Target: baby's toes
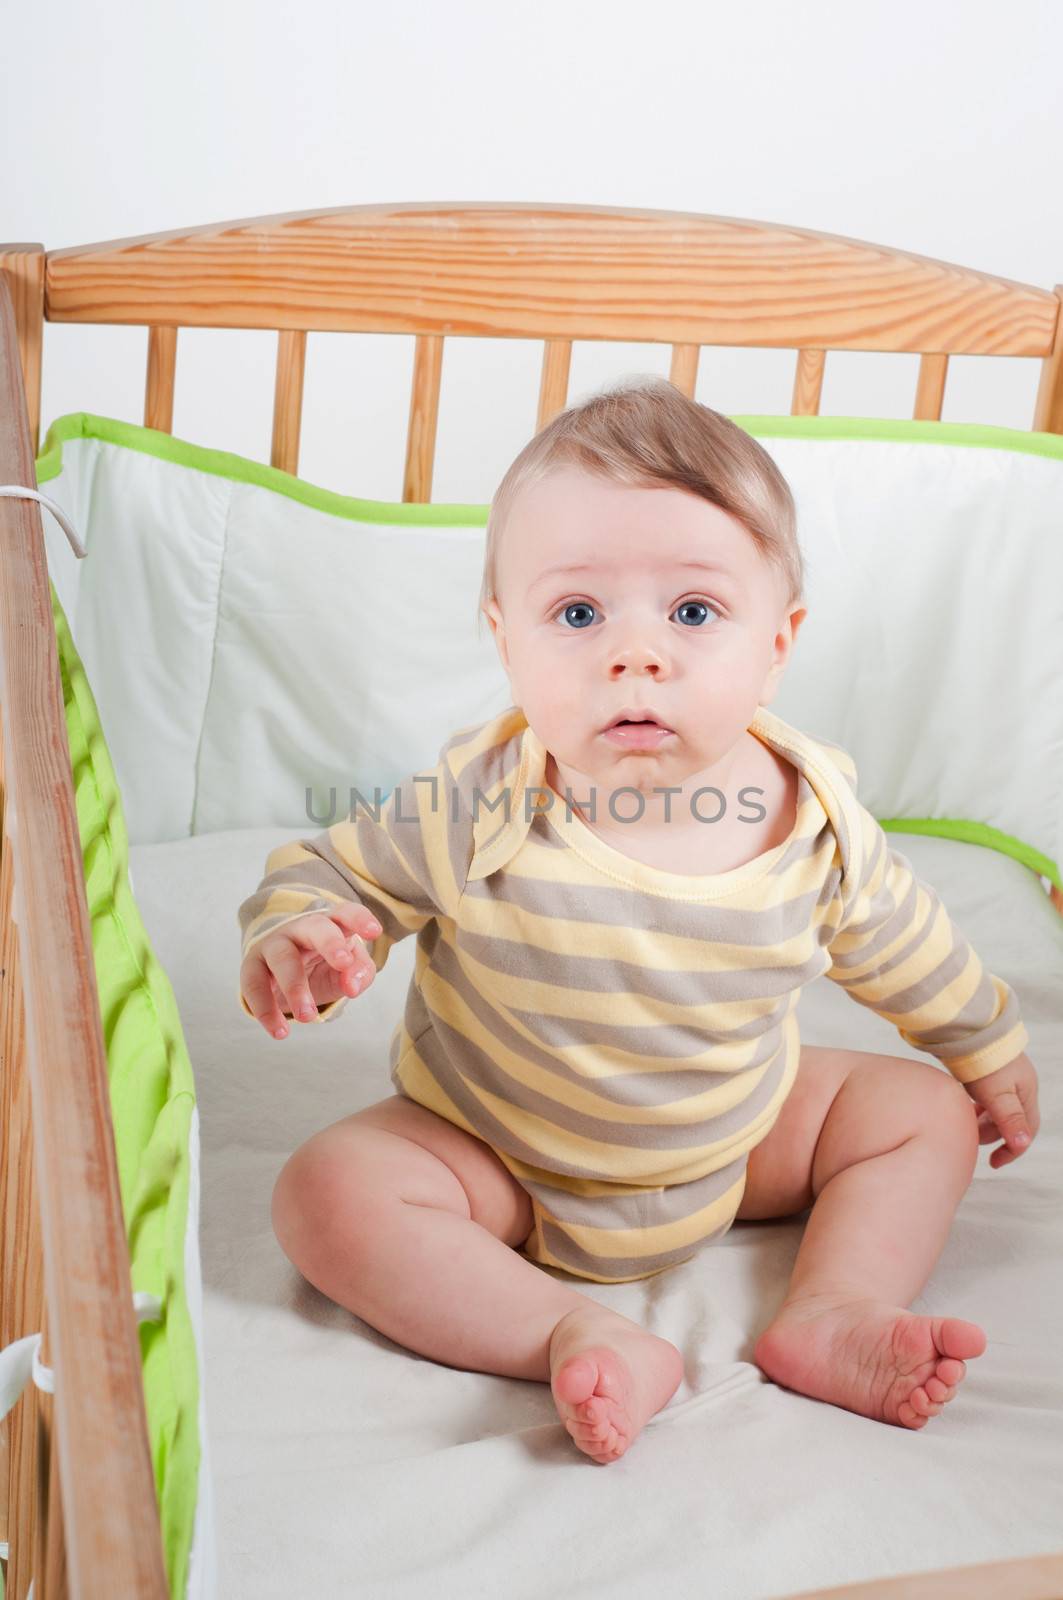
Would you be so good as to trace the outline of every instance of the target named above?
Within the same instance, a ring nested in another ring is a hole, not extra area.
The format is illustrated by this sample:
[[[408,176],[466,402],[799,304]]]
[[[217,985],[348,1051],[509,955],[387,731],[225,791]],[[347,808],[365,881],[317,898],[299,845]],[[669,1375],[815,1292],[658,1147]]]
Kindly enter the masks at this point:
[[[610,1429],[606,1437],[588,1446],[589,1452],[595,1455],[596,1459],[605,1460],[614,1459],[623,1454],[626,1447],[626,1440]]]
[[[955,1387],[947,1385],[938,1377],[934,1376],[928,1379],[924,1387],[931,1400],[942,1403],[947,1403],[955,1397],[956,1391]]]
[[[957,1358],[945,1357],[936,1362],[936,1376],[945,1386],[954,1387],[960,1383],[966,1374],[966,1362]]]
[[[918,1386],[911,1393],[908,1398],[909,1403],[918,1415],[929,1418],[940,1413],[942,1409],[942,1404],[931,1398],[924,1386]]]
[[[577,1442],[585,1445],[599,1441],[604,1441],[608,1430],[604,1424],[596,1424],[586,1423],[578,1419],[573,1419],[566,1422],[566,1428]]]
[[[898,1420],[903,1426],[915,1429],[920,1429],[926,1426],[929,1418],[916,1411],[909,1399],[901,1402],[898,1408]]]

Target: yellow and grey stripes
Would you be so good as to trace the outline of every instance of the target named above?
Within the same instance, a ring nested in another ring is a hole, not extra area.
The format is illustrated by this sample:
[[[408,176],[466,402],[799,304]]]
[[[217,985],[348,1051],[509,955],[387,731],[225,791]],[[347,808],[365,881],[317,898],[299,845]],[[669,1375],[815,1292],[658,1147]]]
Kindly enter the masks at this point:
[[[602,1282],[639,1278],[682,1259],[729,1227],[741,1198],[748,1152],[768,1133],[792,1085],[801,1052],[795,1008],[802,988],[823,972],[895,1024],[908,1042],[937,1056],[960,1081],[971,1081],[1018,1055],[1029,1041],[1010,987],[986,972],[932,889],[920,882],[855,795],[856,770],[846,752],[803,734],[760,707],[749,729],[799,767],[797,819],[788,840],[732,871],[693,878],[648,866],[613,849],[555,794],[553,805],[528,804],[529,792],[545,791],[545,750],[515,706],[500,717],[453,735],[435,767],[398,785],[376,821],[368,812],[270,854],[264,880],[239,910],[244,950],[297,914],[354,898],[370,907],[385,931],[368,946],[379,967],[396,939],[417,933],[416,971],[391,1047],[391,1077],[396,1089],[488,1143],[531,1195],[536,1223],[524,1249],[537,1262]],[[341,998],[320,1013],[327,1021],[348,1003]]]

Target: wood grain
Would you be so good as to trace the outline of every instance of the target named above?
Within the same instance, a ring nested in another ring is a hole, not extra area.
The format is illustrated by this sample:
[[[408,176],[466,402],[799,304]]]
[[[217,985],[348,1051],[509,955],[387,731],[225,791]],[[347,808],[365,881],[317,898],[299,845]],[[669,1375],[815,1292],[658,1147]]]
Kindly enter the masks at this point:
[[[1043,289],[897,249],[795,227],[693,213],[592,206],[430,202],[357,206],[237,220],[48,252],[45,297],[48,320],[558,339],[567,338],[802,348],[1045,356],[1053,349],[1056,297]]]
[[[539,431],[566,406],[569,385],[572,348],[572,340],[545,340],[536,426]]]
[[[443,339],[434,335],[419,335],[416,340],[408,426],[402,501],[425,503],[430,501],[433,472],[443,353]]]
[[[0,273],[6,275],[13,302],[32,448],[35,458],[39,448],[43,344],[45,253],[42,243],[0,246]]]
[[[154,326],[149,329],[149,337],[145,392],[144,426],[168,433],[172,433],[176,361],[177,329],[173,327]]]
[[[18,927],[13,919],[14,853],[6,836],[0,835],[0,1119],[5,1145],[0,1178],[0,1347],[42,1329],[44,1310],[43,1260],[35,1182],[29,1083],[27,1073],[23,996]],[[7,1600],[24,1600],[34,1573],[39,1539],[38,1519],[42,1512],[37,1491],[38,1467],[38,1421],[43,1395],[31,1382],[17,1406],[0,1425],[6,1435],[7,1472],[3,1509],[4,1537],[10,1546],[7,1580]],[[0,740],[0,775],[5,817],[10,817],[7,801],[9,787],[3,767],[3,744]]]
[[[913,416],[915,420],[940,420],[942,410],[948,363],[948,356],[941,354],[932,354],[921,357],[917,386],[916,398]]]
[[[700,349],[697,344],[675,344],[672,349],[669,378],[672,383],[690,398],[695,398]]]
[[[826,350],[802,349],[798,355],[791,406],[791,415],[818,415],[825,369]]]
[[[1059,1600],[1063,1595],[1063,1553],[1050,1552],[1039,1556],[900,1575],[892,1578],[807,1591],[787,1596],[782,1600]]]
[[[280,330],[278,341],[271,447],[271,466],[295,475],[298,469],[306,348],[306,333],[300,330]]]
[[[1054,290],[1057,303],[1057,322],[1051,352],[1043,362],[1035,408],[1034,429],[1054,433],[1063,433],[1063,285],[1057,285]]]

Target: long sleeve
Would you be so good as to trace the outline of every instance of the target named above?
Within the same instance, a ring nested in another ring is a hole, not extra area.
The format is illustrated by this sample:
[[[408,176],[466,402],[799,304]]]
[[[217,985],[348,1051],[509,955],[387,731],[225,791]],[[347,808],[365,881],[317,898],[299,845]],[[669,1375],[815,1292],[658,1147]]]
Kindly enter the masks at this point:
[[[379,808],[379,819],[368,805],[358,804],[351,816],[311,838],[284,843],[270,852],[261,884],[239,907],[238,916],[242,937],[241,962],[256,943],[306,912],[324,912],[341,903],[363,904],[379,919],[383,932],[365,943],[377,968],[382,968],[394,943],[421,929],[435,916],[452,914],[463,887],[471,853],[471,833],[461,816],[452,782],[442,766],[401,781]],[[348,1003],[345,996],[320,1009],[317,1021],[329,1020]],[[253,1014],[241,992],[240,1005],[249,1016]]]
[[[888,836],[868,810],[860,806],[864,837],[860,881],[846,894],[842,917],[828,947],[833,964],[826,974],[856,1000],[894,1024],[907,1044],[935,1055],[961,1083],[970,1083],[992,1072],[1024,1051],[1029,1040],[1013,989],[985,969],[975,951],[949,917],[935,889],[915,876],[909,859],[889,845]]]

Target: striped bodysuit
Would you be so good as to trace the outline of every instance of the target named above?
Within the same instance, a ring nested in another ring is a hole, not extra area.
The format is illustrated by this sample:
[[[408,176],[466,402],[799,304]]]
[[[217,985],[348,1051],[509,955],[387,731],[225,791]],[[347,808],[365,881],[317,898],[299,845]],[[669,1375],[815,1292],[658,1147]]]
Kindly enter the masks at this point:
[[[601,1283],[643,1278],[681,1261],[729,1229],[742,1198],[748,1153],[769,1132],[794,1081],[801,1052],[796,1008],[802,987],[823,973],[895,1025],[906,1042],[937,1057],[961,1083],[980,1078],[1019,1055],[1029,1042],[1013,989],[986,971],[930,886],[922,882],[857,797],[855,764],[840,747],[804,734],[761,706],[748,730],[799,768],[796,823],[787,840],[735,869],[702,877],[663,871],[612,849],[545,780],[546,750],[517,706],[452,736],[432,766],[400,782],[374,815],[370,799],[321,834],[274,848],[259,887],[238,909],[243,951],[300,914],[355,899],[370,907],[384,931],[366,945],[379,970],[396,940],[416,933],[415,971],[389,1051],[395,1089],[489,1144],[531,1197],[535,1225],[521,1248],[532,1261]],[[344,997],[321,1009],[319,1021],[331,1020],[348,1002]]]

